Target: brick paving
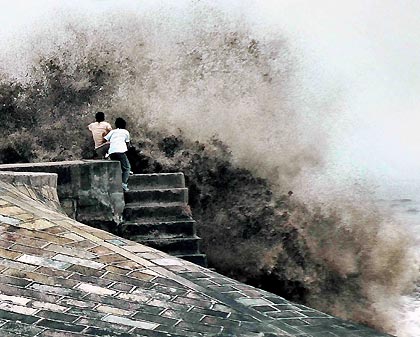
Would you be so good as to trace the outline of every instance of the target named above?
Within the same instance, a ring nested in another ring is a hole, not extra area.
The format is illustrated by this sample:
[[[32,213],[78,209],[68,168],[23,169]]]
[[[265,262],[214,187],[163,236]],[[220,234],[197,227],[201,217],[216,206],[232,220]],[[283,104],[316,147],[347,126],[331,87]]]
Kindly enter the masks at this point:
[[[290,302],[278,296],[246,285],[184,260],[172,257],[162,252],[79,223],[63,215],[38,196],[25,195],[10,185],[0,182],[0,332],[1,337],[16,336],[62,337],[97,336],[192,336],[220,336],[261,337],[285,336],[316,337],[372,337],[387,336],[363,326],[351,323],[307,307]]]

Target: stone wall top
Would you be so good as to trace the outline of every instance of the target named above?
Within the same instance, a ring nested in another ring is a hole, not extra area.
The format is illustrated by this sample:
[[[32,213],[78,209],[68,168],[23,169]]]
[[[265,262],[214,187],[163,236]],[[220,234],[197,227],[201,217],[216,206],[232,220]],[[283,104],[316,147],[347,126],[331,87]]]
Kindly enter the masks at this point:
[[[24,163],[5,164],[1,164],[0,167],[1,170],[9,168],[21,168],[42,167],[68,166],[81,165],[95,163],[106,163],[110,161],[98,160],[74,160],[72,161],[66,161],[46,162]]]
[[[121,171],[119,161],[103,160],[76,160],[74,161],[68,161],[37,163],[10,164],[0,165],[0,171],[31,172],[36,172],[53,173],[57,174],[57,187],[58,197],[62,207],[67,215],[81,222],[95,226],[113,227],[120,222],[121,217],[124,207],[124,197],[121,185]]]

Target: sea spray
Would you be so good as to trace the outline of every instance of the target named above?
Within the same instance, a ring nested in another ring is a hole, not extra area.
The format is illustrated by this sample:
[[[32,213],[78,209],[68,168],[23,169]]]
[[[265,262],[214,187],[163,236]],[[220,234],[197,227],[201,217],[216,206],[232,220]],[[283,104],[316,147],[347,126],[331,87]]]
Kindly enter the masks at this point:
[[[210,260],[217,269],[251,283],[265,285],[270,289],[343,317],[368,323],[384,330],[393,331],[394,322],[387,309],[397,307],[400,294],[406,290],[414,276],[405,236],[367,199],[346,190],[347,197],[334,198],[326,196],[325,189],[334,190],[330,182],[316,186],[323,191],[315,203],[301,186],[308,173],[325,169],[328,148],[328,131],[322,122],[330,117],[323,111],[304,109],[299,105],[306,92],[297,79],[299,57],[291,53],[286,38],[269,36],[263,39],[254,37],[252,27],[209,6],[196,4],[191,11],[185,10],[181,17],[166,11],[148,11],[131,14],[121,12],[93,17],[79,15],[39,26],[28,42],[16,48],[27,62],[21,64],[8,60],[4,83],[6,87],[16,86],[17,90],[2,96],[12,98],[1,112],[19,126],[18,112],[34,117],[33,129],[38,131],[33,144],[19,142],[18,138],[31,139],[26,130],[11,130],[14,141],[1,150],[14,151],[24,159],[23,148],[32,149],[31,160],[78,158],[83,155],[88,141],[82,132],[90,117],[96,110],[105,110],[111,119],[121,114],[129,118],[132,132],[142,142],[141,155],[160,169],[180,169],[186,172],[194,198],[192,202]],[[164,139],[154,144],[161,134],[172,135],[181,148],[169,154],[165,152]],[[295,194],[285,194],[291,188]],[[220,248],[225,254],[215,254]]]
[[[39,28],[26,49],[27,59],[48,58],[53,59],[70,80],[74,80],[77,86],[89,85],[90,78],[83,77],[83,68],[95,60],[111,74],[119,73],[101,90],[110,90],[101,103],[115,112],[121,109],[133,112],[152,128],[176,133],[180,128],[189,138],[206,141],[214,135],[229,145],[235,162],[277,182],[290,184],[290,179],[299,174],[301,169],[319,165],[322,160],[327,134],[320,123],[313,125],[313,117],[301,113],[297,107],[296,97],[302,94],[294,76],[297,60],[288,49],[286,40],[279,37],[265,41],[255,40],[250,27],[236,19],[229,20],[217,11],[209,8],[207,13],[194,10],[188,13],[189,21],[178,17],[164,16],[161,12],[125,16],[121,13],[103,17],[100,25],[88,17],[58,23],[58,19],[44,29]],[[316,147],[312,139],[317,139]],[[159,19],[158,28],[155,17]]]

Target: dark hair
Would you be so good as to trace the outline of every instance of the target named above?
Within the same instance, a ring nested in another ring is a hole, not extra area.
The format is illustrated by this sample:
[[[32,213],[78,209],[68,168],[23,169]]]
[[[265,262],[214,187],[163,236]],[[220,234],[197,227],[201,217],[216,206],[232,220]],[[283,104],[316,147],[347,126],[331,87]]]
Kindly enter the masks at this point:
[[[105,120],[105,116],[103,112],[98,112],[95,114],[95,118],[97,122],[101,122]]]
[[[126,127],[126,121],[122,118],[118,117],[115,121],[115,127],[121,129],[125,129]]]

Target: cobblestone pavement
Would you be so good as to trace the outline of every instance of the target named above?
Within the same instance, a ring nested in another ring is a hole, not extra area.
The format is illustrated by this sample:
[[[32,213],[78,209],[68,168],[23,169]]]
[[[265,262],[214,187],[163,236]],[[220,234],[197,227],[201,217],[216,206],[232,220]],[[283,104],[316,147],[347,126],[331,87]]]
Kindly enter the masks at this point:
[[[310,308],[287,301],[280,297],[238,282],[183,260],[178,259],[156,250],[81,224],[47,207],[41,200],[34,200],[8,185],[0,182],[0,333],[1,337],[18,336],[67,337],[90,336],[192,336],[228,336],[253,337],[276,336],[362,337],[387,336],[365,327],[344,321]]]

